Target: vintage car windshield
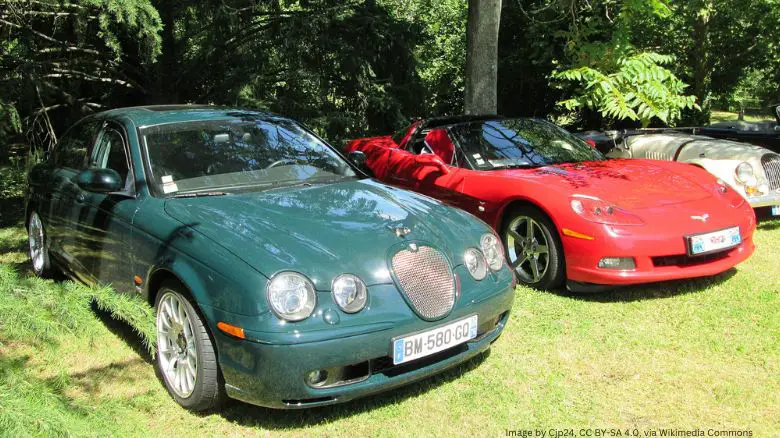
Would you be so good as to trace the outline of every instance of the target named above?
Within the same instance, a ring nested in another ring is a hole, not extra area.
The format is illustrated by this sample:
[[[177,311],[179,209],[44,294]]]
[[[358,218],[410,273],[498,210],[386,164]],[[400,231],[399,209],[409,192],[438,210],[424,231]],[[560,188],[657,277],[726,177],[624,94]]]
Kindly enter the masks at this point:
[[[465,157],[476,170],[487,170],[509,168],[538,167],[555,164],[589,161],[603,160],[604,156],[599,152],[568,132],[554,124],[545,121],[532,119],[506,119],[462,124],[453,126],[451,130],[463,150]]]
[[[152,175],[150,183],[155,185],[159,192],[168,196],[180,194],[214,191],[260,190],[308,183],[316,184],[337,182],[358,177],[352,167],[327,145],[294,122],[280,118],[246,119],[213,120],[157,125],[143,128],[141,132],[146,148],[148,162]]]

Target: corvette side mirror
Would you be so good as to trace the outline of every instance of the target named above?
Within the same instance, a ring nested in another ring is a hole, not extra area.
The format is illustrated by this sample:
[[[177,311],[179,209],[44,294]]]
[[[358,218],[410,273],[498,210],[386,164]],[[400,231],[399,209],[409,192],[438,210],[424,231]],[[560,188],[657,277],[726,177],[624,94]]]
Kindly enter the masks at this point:
[[[423,154],[421,155],[416,155],[415,158],[416,163],[421,166],[426,166],[435,167],[443,174],[448,174],[449,170],[448,166],[437,155],[431,154]]]

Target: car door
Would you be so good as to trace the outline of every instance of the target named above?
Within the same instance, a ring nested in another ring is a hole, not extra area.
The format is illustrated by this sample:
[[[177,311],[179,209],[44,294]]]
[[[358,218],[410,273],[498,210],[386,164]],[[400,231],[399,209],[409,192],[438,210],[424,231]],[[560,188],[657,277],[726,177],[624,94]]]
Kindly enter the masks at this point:
[[[50,159],[53,167],[51,197],[48,207],[43,213],[45,224],[50,240],[52,253],[62,262],[63,267],[78,276],[85,274],[86,270],[79,255],[79,241],[76,231],[81,208],[81,190],[75,182],[76,176],[82,171],[86,169],[87,155],[97,138],[101,125],[100,121],[86,120],[78,123],[69,130],[51,150]]]
[[[446,128],[435,128],[425,133],[422,145],[419,149],[419,153],[436,155],[446,166],[446,172],[434,166],[419,166],[416,177],[418,184],[415,190],[435,198],[452,206],[466,210],[474,214],[478,212],[479,202],[465,194],[463,190],[467,175],[472,172],[459,152]]]
[[[81,204],[77,232],[80,237],[80,253],[83,264],[93,280],[101,284],[110,284],[119,292],[131,293],[133,290],[130,241],[132,219],[137,206],[132,169],[127,138],[123,127],[116,122],[110,121],[105,123],[97,141],[89,156],[88,167],[92,169],[111,169],[117,172],[124,183],[120,191],[108,193],[99,193],[82,190],[80,194]]]

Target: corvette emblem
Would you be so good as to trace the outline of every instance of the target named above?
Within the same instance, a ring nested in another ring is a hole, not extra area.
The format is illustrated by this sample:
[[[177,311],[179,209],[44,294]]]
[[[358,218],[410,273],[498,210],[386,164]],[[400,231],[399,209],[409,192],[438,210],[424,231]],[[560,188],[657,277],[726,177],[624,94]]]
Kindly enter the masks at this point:
[[[402,238],[411,233],[412,231],[410,228],[402,226],[388,226],[388,227],[397,237]]]
[[[710,215],[706,213],[702,215],[697,215],[691,216],[691,219],[695,220],[699,220],[703,222],[705,222],[708,220],[709,216]]]

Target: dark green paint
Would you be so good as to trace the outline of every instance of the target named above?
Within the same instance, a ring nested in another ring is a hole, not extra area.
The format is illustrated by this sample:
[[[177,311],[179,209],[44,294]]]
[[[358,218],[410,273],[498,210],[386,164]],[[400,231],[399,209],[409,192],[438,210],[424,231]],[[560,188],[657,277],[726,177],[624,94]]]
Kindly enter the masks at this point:
[[[202,109],[154,111],[138,108],[112,110],[89,118],[121,125],[128,144],[134,181],[132,190],[120,194],[98,188],[113,184],[105,173],[40,165],[31,172],[31,193],[27,209],[36,209],[43,218],[53,252],[72,269],[71,275],[86,282],[110,283],[121,293],[141,293],[151,300],[161,276],[175,276],[190,291],[207,320],[217,343],[220,361],[231,396],[266,406],[287,407],[280,400],[333,396],[340,401],[407,383],[454,365],[487,348],[503,328],[503,323],[483,340],[470,343],[463,352],[451,358],[396,377],[377,375],[362,383],[329,390],[312,390],[303,383],[304,372],[335,365],[345,365],[390,355],[390,338],[440,325],[477,312],[481,324],[509,310],[513,296],[512,275],[507,267],[480,282],[473,281],[461,263],[464,249],[479,245],[479,237],[491,229],[473,216],[427,197],[384,185],[370,179],[201,198],[164,198],[152,196],[146,183],[143,158],[137,132],[140,126],[196,120],[229,118],[235,110],[211,108]],[[422,321],[408,305],[387,271],[390,250],[407,241],[435,246],[448,257],[461,281],[461,294],[450,316],[435,322]],[[317,289],[317,306],[313,316],[296,323],[282,322],[268,310],[265,294],[268,279],[281,270],[295,270],[309,277]],[[329,294],[332,279],[343,272],[360,276],[369,287],[369,304],[355,315],[339,311]],[[249,341],[239,341],[215,330],[220,320],[245,328]],[[410,235],[400,238],[392,232],[391,225],[412,228]],[[135,274],[144,278],[144,287],[137,291],[132,281]]]

